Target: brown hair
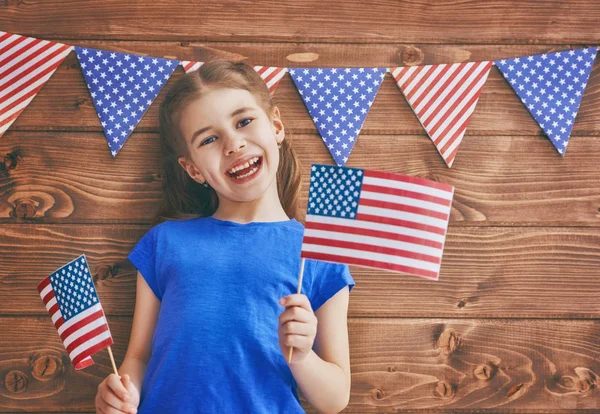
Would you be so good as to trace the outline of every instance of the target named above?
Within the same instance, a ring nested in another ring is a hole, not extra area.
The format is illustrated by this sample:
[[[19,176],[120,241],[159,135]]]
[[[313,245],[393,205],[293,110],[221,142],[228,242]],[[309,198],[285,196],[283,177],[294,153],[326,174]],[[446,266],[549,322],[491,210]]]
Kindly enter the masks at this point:
[[[182,219],[209,216],[215,212],[218,206],[218,196],[212,188],[207,188],[193,180],[178,163],[178,157],[188,155],[187,147],[178,125],[178,118],[187,104],[200,97],[208,90],[221,87],[247,90],[252,93],[259,105],[271,119],[274,107],[270,93],[264,81],[252,67],[242,62],[237,63],[225,60],[215,60],[203,64],[198,70],[187,73],[171,87],[159,109],[160,141],[163,175],[162,186],[164,195],[159,213],[155,219],[154,224],[171,219]],[[286,214],[291,218],[297,218],[298,196],[301,184],[300,167],[295,152],[289,142],[289,134],[285,135],[280,152],[280,160],[276,176],[279,198]]]

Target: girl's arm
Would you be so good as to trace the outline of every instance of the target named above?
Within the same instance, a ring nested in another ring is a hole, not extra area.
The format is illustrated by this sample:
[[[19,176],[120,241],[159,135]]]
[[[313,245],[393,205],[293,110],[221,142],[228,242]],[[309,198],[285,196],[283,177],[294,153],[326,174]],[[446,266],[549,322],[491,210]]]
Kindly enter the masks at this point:
[[[346,286],[319,308],[314,314],[318,322],[315,336],[310,334],[312,322],[310,318],[305,316],[305,312],[312,313],[308,299],[305,295],[289,295],[285,304],[289,309],[285,312],[290,312],[289,305],[304,309],[295,311],[296,316],[284,317],[283,324],[289,323],[296,324],[282,330],[304,334],[304,338],[296,337],[298,345],[309,344],[304,348],[294,349],[294,355],[290,368],[295,379],[304,396],[311,405],[322,413],[337,413],[345,408],[349,401],[351,384],[347,320],[347,314],[349,298],[349,288]],[[314,338],[314,347],[311,345]],[[284,352],[286,359],[288,354]]]
[[[129,374],[134,385],[140,392],[147,364],[151,355],[151,346],[153,336],[157,322],[160,306],[160,302],[146,282],[140,272],[137,273],[136,295],[136,299],[134,315],[128,348],[123,362],[118,369],[120,375]]]

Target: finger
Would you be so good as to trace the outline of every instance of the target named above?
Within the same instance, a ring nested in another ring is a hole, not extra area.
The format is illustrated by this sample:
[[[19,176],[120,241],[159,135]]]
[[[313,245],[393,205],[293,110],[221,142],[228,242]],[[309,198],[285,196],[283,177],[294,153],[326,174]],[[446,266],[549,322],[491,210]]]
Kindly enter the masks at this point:
[[[130,377],[128,374],[124,374],[121,379],[122,382],[127,391],[131,388],[132,384]]]
[[[307,296],[303,294],[292,294],[281,299],[280,304],[287,307],[292,306],[300,306],[308,311],[312,312],[312,308],[309,300]]]
[[[106,383],[112,392],[121,400],[126,401],[131,396],[117,375],[111,373],[107,379]]]
[[[126,403],[118,398],[113,392],[107,392],[100,395],[107,407],[105,408],[110,408],[119,412],[128,413],[132,412],[137,410],[132,404]],[[106,412],[110,410],[105,409]]]
[[[294,306],[287,309],[282,313],[279,317],[280,326],[285,324],[287,322],[292,320],[305,323],[312,323],[316,318],[312,312],[310,312],[303,308],[296,306]]]
[[[286,346],[301,349],[309,348],[312,344],[310,339],[308,336],[294,335],[286,335],[284,341],[283,341]]]
[[[316,332],[316,331],[312,325],[295,321],[287,321],[281,328],[283,334],[288,335],[294,335],[309,336]]]

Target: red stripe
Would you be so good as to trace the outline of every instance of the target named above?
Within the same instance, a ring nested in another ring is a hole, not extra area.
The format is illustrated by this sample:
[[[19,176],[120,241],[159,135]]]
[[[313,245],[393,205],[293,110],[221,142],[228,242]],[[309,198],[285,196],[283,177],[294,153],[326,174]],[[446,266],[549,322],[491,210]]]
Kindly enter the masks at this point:
[[[486,70],[482,70],[470,84],[465,89],[461,95],[457,98],[455,102],[438,121],[437,125],[429,131],[430,135],[433,135],[438,128],[451,116],[454,110],[477,85],[477,84],[482,77],[486,76]],[[467,104],[463,106],[462,110],[456,115],[453,118],[446,127],[440,136],[445,136],[448,132],[456,122],[466,111],[470,109],[474,102],[476,102],[482,89],[483,85],[481,85],[478,92],[475,93]]]
[[[431,91],[431,90],[435,88],[442,77],[452,68],[452,64],[446,64],[445,66],[438,74],[430,83],[420,96],[415,100],[413,102],[409,102],[413,109],[413,110],[417,110],[416,109],[419,105]],[[431,98],[431,99],[435,99],[435,95]]]
[[[443,243],[437,242],[433,240],[384,231],[346,226],[335,224],[323,223],[311,221],[307,219],[305,225],[305,229],[310,229],[327,231],[368,236],[416,244],[436,248],[441,250],[443,247]]]
[[[427,179],[417,177],[407,176],[395,173],[380,171],[367,170],[363,170],[364,177],[368,177],[386,179],[403,182],[411,183],[433,188],[441,190],[452,193],[453,187],[449,185],[432,181]]]
[[[2,110],[7,112],[12,109],[31,98],[35,96],[44,85],[43,83],[36,88],[29,91],[11,104],[6,107]],[[22,108],[16,112],[10,117],[1,121],[0,126],[7,124],[10,119],[14,119],[26,108]],[[19,89],[10,94],[13,95],[19,92]]]
[[[370,215],[362,213],[358,213],[355,219],[367,222],[373,222],[398,226],[410,228],[429,232],[437,234],[444,236],[446,232],[445,229],[416,222],[413,222],[394,218],[384,217],[374,215]]]
[[[1,121],[0,122],[0,128],[5,126],[6,125],[11,123],[22,113],[25,108],[23,108],[14,113],[10,116]]]
[[[77,367],[80,361],[113,344],[112,337],[109,337],[95,345],[85,350],[73,359],[73,364]],[[87,364],[81,367],[89,366],[93,364],[93,360],[91,364]]]
[[[38,284],[37,288],[39,295],[50,283],[50,277],[47,276]]]
[[[10,33],[4,32],[4,34],[1,34],[0,37],[0,43],[7,39],[11,37],[13,35]],[[4,49],[0,49],[0,53],[2,53]]]
[[[427,69],[427,73],[424,74],[418,82],[412,82],[406,87],[411,86],[411,91],[407,94],[405,94],[406,99],[410,101],[414,95],[419,89],[427,80],[431,75],[431,73],[435,72],[436,67],[431,65],[427,66],[421,66],[422,70],[417,71],[419,74]]]
[[[423,193],[406,190],[402,189],[387,187],[376,185],[363,183],[360,191],[368,191],[386,194],[414,199],[422,201],[425,201],[441,205],[447,207],[451,206],[451,200]]]
[[[408,266],[404,266],[372,260],[362,259],[351,257],[340,256],[321,253],[301,251],[301,257],[310,259],[335,262],[369,267],[395,271],[422,276],[428,278],[436,280],[438,279],[438,273]]]
[[[460,137],[464,132],[465,131],[468,124],[469,119],[466,119],[463,123],[457,130],[454,134],[446,143],[442,148],[438,148],[441,154],[442,154]],[[436,142],[436,147],[438,147],[438,145]]]
[[[64,324],[64,318],[61,316],[60,316],[55,323],[55,328],[56,326],[57,330]]]
[[[87,333],[76,339],[68,345],[66,349],[70,353],[76,348],[80,345],[95,337],[108,330],[109,328],[107,324],[103,324]]]
[[[58,303],[55,303],[50,309],[48,312],[49,312],[52,317],[56,312],[60,311]]]
[[[335,239],[329,239],[316,237],[304,236],[303,243],[315,245],[335,247],[369,252],[380,253],[405,258],[413,259],[427,262],[437,264],[441,263],[441,258],[439,257],[414,252],[406,250],[382,246],[376,246],[368,244],[347,241],[343,241]]]
[[[447,221],[449,219],[448,214],[443,213],[423,208],[416,207],[403,204],[386,201],[376,200],[361,198],[359,202],[359,206],[368,206],[372,207],[388,209],[399,212],[404,212],[416,214],[432,218],[435,218]]]
[[[429,110],[440,96],[449,86],[453,81],[459,74],[466,64],[466,63],[458,65],[458,66],[454,71],[441,85],[437,85],[436,88],[437,92],[421,110],[417,115],[419,119]],[[430,119],[435,116],[433,114],[428,118]],[[437,107],[439,110],[439,105]]]
[[[87,358],[83,357],[80,363],[79,360],[76,364],[75,361],[73,364],[76,370],[80,370],[89,366],[94,365],[94,361],[90,358]],[[78,358],[77,358],[78,360],[80,359]]]
[[[393,76],[396,83],[398,84],[398,83],[404,74],[404,73],[410,69],[410,67],[392,67],[391,70],[392,76]],[[398,68],[399,72],[398,71],[397,75],[393,75],[394,73]]]
[[[78,330],[88,324],[104,317],[104,314],[101,308],[99,310],[91,314],[75,323],[65,330],[60,336],[63,341],[74,332]]]
[[[46,297],[42,298],[44,305],[48,305],[47,304],[51,299],[55,297],[53,288],[44,296]]]
[[[407,85],[408,85],[413,82],[416,76],[422,71],[425,66],[420,66],[422,67],[416,67],[404,82],[402,85],[400,85],[401,90],[405,89]],[[405,76],[412,67],[407,67],[405,71],[404,70],[401,76]]]
[[[442,113],[442,110],[445,111],[443,116],[441,118],[447,115],[448,109],[444,109],[445,105],[454,97],[456,93],[461,87],[464,82],[471,74],[477,70],[478,66],[477,64],[473,64],[461,77],[459,81],[453,87],[448,94],[446,94],[442,101],[436,108],[434,111],[423,124],[424,127],[430,127],[431,122],[435,119],[438,114]],[[438,129],[441,124],[439,119],[435,125],[427,129],[430,136]]]
[[[453,150],[453,151],[446,159],[447,164],[450,166],[451,166],[456,155],[458,150],[458,147]]]
[[[52,42],[48,42],[40,48],[36,50],[32,53],[26,56],[21,57],[17,65],[10,68],[5,71],[0,73],[0,78],[4,77],[9,73],[22,66],[34,60],[41,54],[55,45],[56,44]],[[10,62],[19,56],[23,55],[27,51],[44,41],[39,39],[35,39],[26,45],[0,61],[0,67],[3,67]]]
[[[0,54],[2,54],[6,52],[16,45],[21,43],[25,41],[27,38],[19,35],[18,34],[16,38],[1,49],[0,50]],[[1,41],[3,41],[9,38],[12,35],[7,33],[6,35],[2,37]]]

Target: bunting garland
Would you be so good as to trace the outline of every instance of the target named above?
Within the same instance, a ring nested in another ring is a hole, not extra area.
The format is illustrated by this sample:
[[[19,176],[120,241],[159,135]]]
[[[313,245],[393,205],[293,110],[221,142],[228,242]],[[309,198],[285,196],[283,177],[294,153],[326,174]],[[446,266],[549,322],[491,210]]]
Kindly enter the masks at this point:
[[[112,156],[115,157],[180,62],[167,59],[112,52],[88,48],[75,47],[76,52],[99,118],[101,122]]]
[[[491,68],[495,64],[560,154],[564,156],[577,113],[597,54],[597,47],[579,49],[490,61],[390,68],[395,82],[448,167],[452,166],[467,127]],[[200,68],[204,62],[174,60],[79,47],[0,31],[0,138],[49,79],[71,50],[75,50],[113,157],[118,153],[160,91],[180,63],[186,73]],[[254,66],[272,94],[288,71],[322,139],[337,165],[342,166],[346,163],[388,69],[382,68],[293,68]]]
[[[474,62],[391,68],[391,73],[419,121],[428,134],[449,168],[452,166],[469,121],[478,101],[482,88],[486,81],[492,65],[490,61]]]
[[[0,138],[33,99],[74,47],[65,44],[18,35],[0,31]]]
[[[523,103],[548,137],[558,152],[564,156],[570,135],[597,52],[597,47],[581,49],[500,60],[495,62],[500,71],[520,98]]]
[[[346,163],[387,70],[383,68],[297,68],[288,70],[324,142],[338,166],[342,166]]]

